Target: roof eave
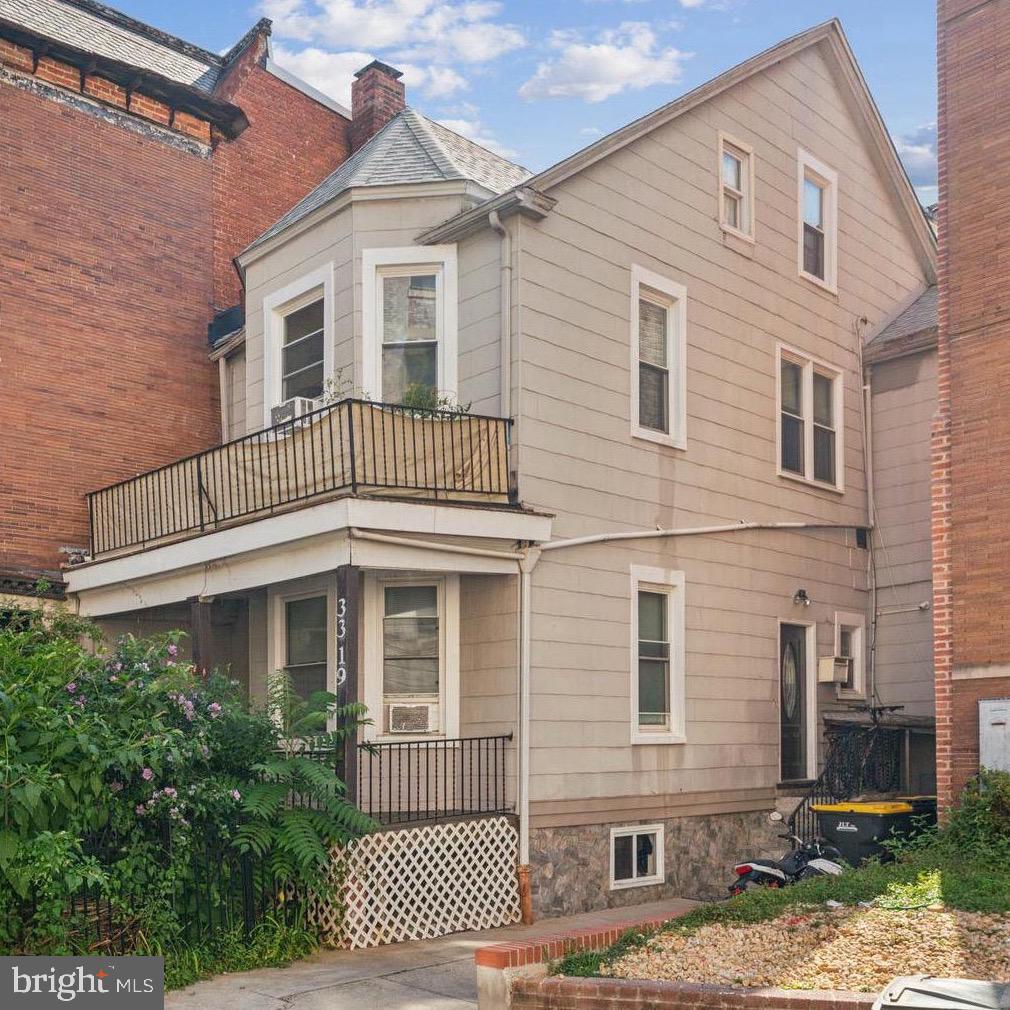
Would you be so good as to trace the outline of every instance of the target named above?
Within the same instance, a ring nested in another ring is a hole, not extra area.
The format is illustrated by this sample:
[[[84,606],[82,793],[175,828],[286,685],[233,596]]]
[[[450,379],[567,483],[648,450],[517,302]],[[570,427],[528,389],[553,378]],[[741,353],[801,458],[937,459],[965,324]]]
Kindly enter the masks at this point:
[[[930,326],[892,340],[882,341],[878,344],[874,341],[870,341],[863,350],[863,364],[872,365],[936,349],[938,342],[938,327]]]
[[[557,201],[536,189],[524,184],[496,197],[489,199],[435,227],[426,230],[417,236],[416,242],[426,245],[457,241],[487,226],[490,213],[497,212],[500,218],[518,213],[535,220],[542,220],[551,212]]]
[[[199,89],[137,66],[87,51],[25,28],[0,17],[0,36],[35,52],[43,50],[46,55],[78,67],[86,73],[95,73],[130,90],[142,89],[145,95],[165,101],[172,107],[208,121],[229,139],[238,136],[249,124],[244,112],[237,106],[213,98]]]

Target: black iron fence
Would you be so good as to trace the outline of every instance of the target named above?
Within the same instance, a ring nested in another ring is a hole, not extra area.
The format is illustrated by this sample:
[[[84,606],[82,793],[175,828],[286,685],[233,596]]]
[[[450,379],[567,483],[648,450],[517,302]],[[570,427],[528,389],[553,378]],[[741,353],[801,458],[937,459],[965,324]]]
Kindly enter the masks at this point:
[[[259,514],[267,514],[317,497],[340,492],[401,494],[429,499],[509,502],[509,419],[441,410],[429,410],[347,399],[88,494],[92,556],[195,534]]]
[[[210,830],[195,830],[189,843],[184,867],[168,883],[131,875],[129,886],[113,895],[99,885],[82,886],[70,899],[65,912],[66,927],[79,946],[95,951],[121,954],[135,951],[142,927],[142,914],[150,914],[153,904],[165,902],[179,924],[182,939],[195,944],[238,927],[248,933],[268,916],[295,924],[304,898],[274,875],[266,861],[249,852],[241,853]],[[32,934],[32,923],[38,909],[37,898],[33,895],[7,906],[9,920],[0,924],[5,944],[13,950],[21,950]],[[105,871],[115,871],[117,862],[127,856],[111,835],[85,840],[84,849]],[[170,826],[166,822],[152,841],[156,859],[168,865],[174,841]]]
[[[357,805],[363,812],[382,824],[391,825],[422,821],[443,821],[463,816],[509,812],[511,808],[508,789],[508,759],[512,733],[506,735],[359,744],[357,763]]]
[[[818,835],[818,817],[813,805],[840,802],[863,794],[896,792],[901,786],[901,762],[903,729],[882,726],[877,721],[867,724],[843,724],[828,727],[824,769],[788,819],[789,831],[806,841]]]

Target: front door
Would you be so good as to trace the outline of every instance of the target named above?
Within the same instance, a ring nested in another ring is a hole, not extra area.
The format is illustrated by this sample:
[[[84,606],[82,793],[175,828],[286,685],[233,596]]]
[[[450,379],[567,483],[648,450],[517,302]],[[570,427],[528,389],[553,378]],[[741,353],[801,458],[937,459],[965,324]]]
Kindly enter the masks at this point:
[[[807,657],[806,643],[807,627],[783,623],[780,627],[780,775],[782,781],[793,781],[807,778],[807,727],[806,723],[807,683],[806,671]]]

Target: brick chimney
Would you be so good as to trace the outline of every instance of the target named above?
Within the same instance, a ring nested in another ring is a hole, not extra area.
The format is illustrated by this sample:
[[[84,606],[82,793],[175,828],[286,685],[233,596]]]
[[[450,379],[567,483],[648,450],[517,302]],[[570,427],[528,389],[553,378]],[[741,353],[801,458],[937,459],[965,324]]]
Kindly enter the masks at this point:
[[[352,85],[351,151],[355,151],[362,146],[405,107],[405,87],[401,80],[403,73],[378,60],[374,61],[355,73],[355,80]]]

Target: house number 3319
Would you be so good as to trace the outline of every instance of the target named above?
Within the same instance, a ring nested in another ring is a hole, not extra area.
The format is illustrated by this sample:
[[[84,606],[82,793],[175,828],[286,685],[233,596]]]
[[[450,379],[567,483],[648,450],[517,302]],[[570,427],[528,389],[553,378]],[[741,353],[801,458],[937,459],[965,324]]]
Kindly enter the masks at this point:
[[[337,652],[336,677],[336,684],[339,688],[346,683],[347,677],[346,652],[347,628],[346,616],[347,608],[347,598],[342,596],[337,598],[336,610]]]

